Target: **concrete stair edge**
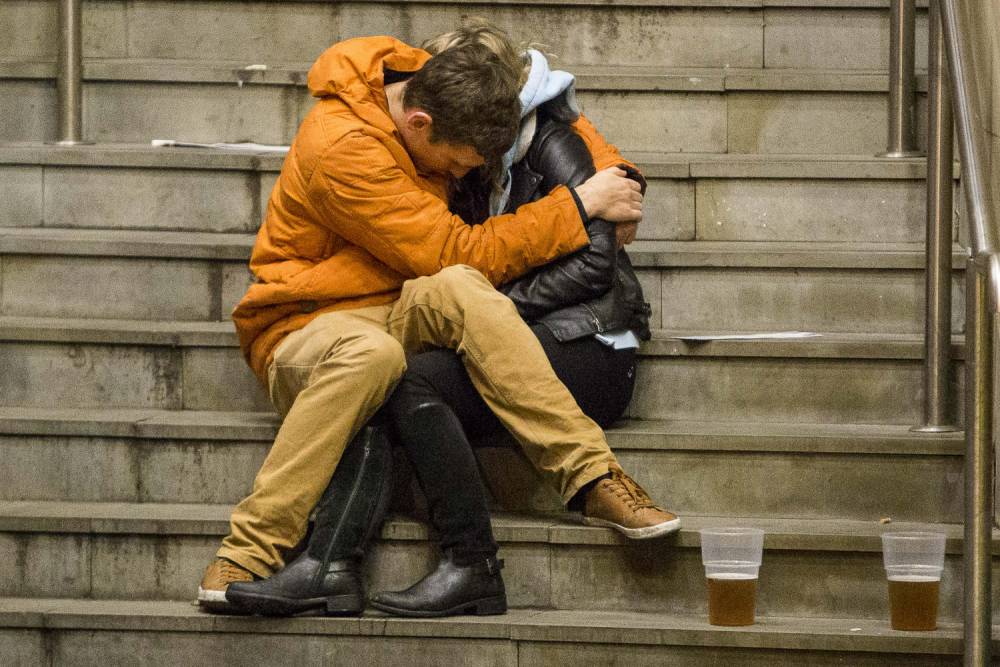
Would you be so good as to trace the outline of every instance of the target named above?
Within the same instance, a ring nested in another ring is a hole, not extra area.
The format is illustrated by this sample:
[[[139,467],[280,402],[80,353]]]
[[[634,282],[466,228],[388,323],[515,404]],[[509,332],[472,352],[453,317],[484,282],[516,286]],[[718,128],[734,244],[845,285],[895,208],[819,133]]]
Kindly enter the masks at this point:
[[[725,335],[729,332],[683,331],[655,328],[652,340],[642,343],[639,354],[649,357],[749,357],[841,359],[923,359],[923,340],[921,334],[888,334],[816,333],[812,337],[764,340],[689,341],[684,336],[721,334]],[[0,316],[0,342],[27,343],[75,343],[185,347],[237,347],[238,343],[231,322],[88,319]],[[951,354],[953,360],[964,360],[965,348],[964,335],[953,335]]]
[[[625,156],[636,162],[647,177],[676,179],[699,178],[745,178],[922,180],[926,177],[925,158],[888,159],[866,154],[702,153],[675,153],[628,151]],[[252,153],[237,150],[157,147],[140,143],[101,143],[89,146],[61,147],[39,142],[0,142],[0,165],[104,167],[221,170],[279,171],[284,159],[282,154]],[[960,174],[959,162],[955,162],[953,172],[956,179]]]
[[[83,502],[79,501],[0,501],[0,532],[112,535],[189,536],[223,536],[228,533],[232,505],[180,503]],[[700,528],[738,525],[765,529],[765,551],[882,553],[881,533],[887,530],[935,530],[947,534],[946,554],[961,554],[964,537],[962,524],[902,521],[883,524],[878,521],[765,516],[753,517],[690,515],[681,516],[682,526],[678,532],[662,540],[662,544],[677,548],[700,548]],[[609,529],[583,526],[577,516],[566,512],[557,514],[494,512],[492,518],[494,535],[499,543],[533,543],[553,545],[625,546],[637,544]],[[383,525],[380,537],[383,541],[427,541],[432,535],[426,523],[401,515],[393,515]],[[1000,558],[1000,529],[994,528],[991,552]]]
[[[639,645],[680,645],[802,650],[952,654],[961,653],[961,626],[946,623],[934,632],[910,633],[891,631],[886,621],[845,618],[760,617],[754,626],[742,628],[710,627],[702,617],[659,613],[513,609],[501,617],[462,617],[428,620],[394,618],[371,612],[359,618],[311,618],[277,619],[209,615],[182,601],[106,600],[0,598],[0,623],[2,627],[46,630],[139,631],[169,632],[352,635],[372,637],[489,638],[550,642],[605,643]],[[1000,626],[993,626],[994,650],[1000,647]]]

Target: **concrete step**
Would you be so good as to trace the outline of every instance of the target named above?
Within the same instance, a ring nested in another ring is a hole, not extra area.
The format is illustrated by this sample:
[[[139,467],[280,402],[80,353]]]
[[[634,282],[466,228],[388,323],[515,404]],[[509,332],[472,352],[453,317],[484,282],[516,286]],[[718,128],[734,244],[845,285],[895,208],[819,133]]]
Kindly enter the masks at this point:
[[[624,89],[624,82],[640,78],[625,74],[614,89],[580,87],[578,98],[581,108],[611,141],[625,151],[652,149],[668,152],[791,153],[819,154],[844,152],[875,154],[886,149],[887,121],[887,94],[878,92],[829,91],[826,78],[808,85],[819,90],[778,80],[776,85],[804,87],[806,91],[760,89],[767,81],[759,81],[753,90],[718,92],[703,90],[701,81],[690,91],[663,90],[657,81],[638,81],[635,89]],[[200,142],[247,141],[275,144],[289,144],[314,101],[305,89],[293,86],[125,81],[120,82],[94,81],[84,85],[83,132],[88,140],[103,142],[147,142],[158,137]],[[0,134],[3,141],[52,141],[57,137],[55,88],[51,80],[5,80],[0,98],[13,112]],[[917,102],[919,146],[926,134],[926,98],[921,93]]]
[[[916,423],[921,393],[921,339],[908,335],[831,334],[809,339],[741,342],[687,343],[670,332],[657,332],[657,340],[645,345],[629,417],[641,419],[660,419],[834,423]],[[230,324],[29,318],[0,318],[0,387],[4,407],[93,407],[210,410],[269,410],[268,400],[237,351]]]
[[[128,664],[136,655],[151,666],[201,663],[207,655],[224,655],[231,664],[259,664],[265,654],[270,665],[303,665],[325,660],[400,667],[436,667],[448,665],[515,667],[520,665],[611,664],[627,655],[629,665],[681,664],[699,667],[714,665],[763,664],[787,667],[806,664],[821,667],[844,664],[865,667],[896,665],[920,667],[961,664],[961,627],[944,623],[936,632],[910,633],[891,631],[886,621],[845,618],[815,619],[766,616],[747,629],[710,627],[702,616],[623,612],[518,609],[496,617],[463,617],[433,620],[401,619],[370,612],[361,618],[274,619],[209,616],[183,602],[0,598],[0,650],[20,664],[67,663],[82,665]],[[1000,647],[994,638],[994,654]]]
[[[128,4],[100,3],[84,11],[84,55],[95,59],[172,59],[191,62],[235,60],[246,64],[311,61],[330,44],[348,37],[388,33],[413,44],[455,27],[471,11],[507,29],[517,40],[541,43],[568,65],[633,65],[691,67],[862,69],[884,69],[888,60],[889,13],[883,0],[826,0],[810,3],[792,0],[627,0],[611,6],[595,0],[512,0],[469,7],[469,2],[398,0],[387,2],[352,1],[329,5],[318,0],[298,0],[292,13],[284,0],[248,3],[219,0],[196,2],[138,0]],[[0,59],[54,59],[57,53],[56,10],[53,2],[6,2],[0,15],[4,29]],[[926,3],[921,1],[917,29],[917,62],[926,63]]]
[[[621,462],[658,501],[682,514],[822,517],[873,520],[888,516],[897,520],[962,521],[962,456],[964,444],[962,432],[930,435],[910,433],[908,426],[821,424],[779,424],[627,420],[608,431],[609,442]],[[192,411],[0,408],[0,455],[7,462],[8,482],[0,491],[0,500],[236,503],[246,495],[276,431],[276,418],[270,413],[221,413]],[[507,436],[479,443],[479,461],[498,505],[508,510],[559,511],[563,505],[548,485],[540,479]],[[766,492],[777,484],[783,490],[779,495]]]
[[[842,332],[915,333],[923,331],[925,250],[916,244],[705,241],[660,242],[644,241],[633,243],[628,250],[652,310],[651,327],[690,330],[764,330],[801,329]],[[11,317],[50,317],[198,321],[226,321],[253,279],[246,265],[254,238],[250,235],[172,232],[11,228],[0,230],[0,315]],[[956,333],[964,329],[963,249],[955,247],[952,328]]]
[[[706,608],[698,529],[705,526],[740,525],[762,527],[766,532],[758,608],[763,616],[887,618],[887,607],[880,537],[886,526],[862,521],[686,516],[680,533],[662,540],[628,544],[612,530],[582,527],[570,516],[504,514],[494,517],[494,532],[501,547],[510,606],[704,615]],[[0,502],[0,552],[6,576],[0,579],[0,594],[11,597],[118,598],[191,600],[201,574],[227,530],[231,506],[103,503]],[[370,591],[408,586],[428,570],[436,556],[425,525],[397,516],[386,523],[365,567]],[[961,525],[894,522],[890,529],[935,529],[950,535],[941,589],[941,619],[949,622],[961,618]],[[993,549],[995,565],[1000,548],[995,535]]]
[[[654,153],[629,153],[650,181],[640,238],[651,240],[717,240],[851,242],[922,242],[924,235],[924,160],[886,160],[864,155],[749,155]],[[146,144],[61,148],[34,143],[0,144],[0,191],[9,203],[0,213],[0,227],[104,228],[214,232],[256,232],[283,157],[190,149],[155,149]],[[84,198],[90,205],[78,206]]]

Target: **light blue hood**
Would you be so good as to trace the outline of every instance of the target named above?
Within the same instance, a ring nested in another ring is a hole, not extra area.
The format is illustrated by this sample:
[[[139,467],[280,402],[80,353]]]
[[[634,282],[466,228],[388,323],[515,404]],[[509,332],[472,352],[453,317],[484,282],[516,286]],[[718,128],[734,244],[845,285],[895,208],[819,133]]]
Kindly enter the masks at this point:
[[[575,80],[573,75],[564,71],[551,69],[545,56],[537,50],[529,49],[527,53],[531,59],[531,67],[528,78],[519,95],[522,108],[520,129],[516,142],[503,157],[503,175],[502,187],[494,190],[491,196],[490,215],[496,215],[503,211],[509,198],[511,183],[510,170],[513,164],[524,158],[535,132],[536,126],[536,110],[544,104],[547,112],[559,120],[566,122],[573,122],[581,115],[575,99]]]

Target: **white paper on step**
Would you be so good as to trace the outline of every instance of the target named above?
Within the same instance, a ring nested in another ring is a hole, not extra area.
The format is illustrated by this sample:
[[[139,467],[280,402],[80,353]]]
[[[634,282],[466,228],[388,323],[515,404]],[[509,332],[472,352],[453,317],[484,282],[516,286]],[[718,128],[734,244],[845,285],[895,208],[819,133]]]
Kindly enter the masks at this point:
[[[248,142],[232,143],[201,143],[180,141],[169,139],[153,139],[150,144],[155,147],[172,147],[226,150],[251,153],[287,153],[290,147],[282,145],[271,145]]]
[[[781,331],[779,332],[762,332],[727,334],[699,335],[683,335],[671,336],[674,338],[686,341],[702,342],[713,341],[735,341],[768,340],[799,339],[818,337],[822,335],[818,333],[799,331]]]

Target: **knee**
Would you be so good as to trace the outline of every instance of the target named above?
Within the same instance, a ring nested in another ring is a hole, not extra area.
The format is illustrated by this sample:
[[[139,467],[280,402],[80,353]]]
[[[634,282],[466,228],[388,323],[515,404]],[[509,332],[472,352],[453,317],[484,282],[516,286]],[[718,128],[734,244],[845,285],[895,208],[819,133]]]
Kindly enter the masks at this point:
[[[433,289],[452,295],[465,295],[471,290],[486,288],[493,291],[493,287],[489,282],[478,270],[466,265],[454,265],[445,268],[433,276],[429,277],[429,284]]]
[[[359,334],[354,341],[347,341],[349,350],[348,354],[338,354],[338,363],[347,363],[356,364],[360,371],[384,384],[395,384],[406,370],[407,365],[404,351],[400,343],[387,333],[372,331]]]

